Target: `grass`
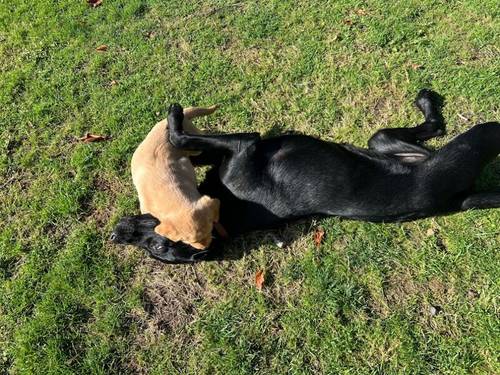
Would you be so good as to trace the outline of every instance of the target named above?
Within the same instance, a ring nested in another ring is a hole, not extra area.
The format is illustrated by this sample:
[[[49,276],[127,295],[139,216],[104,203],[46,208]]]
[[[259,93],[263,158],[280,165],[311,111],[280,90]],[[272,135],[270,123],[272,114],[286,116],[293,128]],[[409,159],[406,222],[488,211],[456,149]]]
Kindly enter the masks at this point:
[[[402,224],[371,224],[334,218],[291,225],[278,232],[288,245],[279,250],[266,232],[235,239],[234,246],[248,251],[242,259],[193,267],[161,265],[135,249],[115,247],[106,242],[111,228],[121,215],[137,212],[138,204],[131,181],[128,162],[134,149],[154,123],[165,116],[168,103],[178,101],[184,105],[221,103],[219,112],[199,125],[213,132],[298,130],[327,139],[363,145],[374,131],[385,126],[409,126],[422,120],[411,102],[421,87],[432,87],[447,99],[448,136],[432,143],[437,146],[479,121],[500,119],[499,11],[496,1],[355,1],[212,1],[106,0],[96,9],[82,1],[13,1],[0,3],[0,210],[0,373],[25,374],[224,373],[499,374],[500,326],[498,322],[500,210],[474,211]],[[74,140],[88,131],[113,136],[107,143],[83,144]],[[487,170],[480,183],[486,187],[498,182],[498,163]],[[323,225],[327,240],[317,249],[312,240],[315,226]],[[267,272],[262,293],[254,287],[254,274],[261,268]],[[102,44],[109,46],[106,52],[95,51]]]

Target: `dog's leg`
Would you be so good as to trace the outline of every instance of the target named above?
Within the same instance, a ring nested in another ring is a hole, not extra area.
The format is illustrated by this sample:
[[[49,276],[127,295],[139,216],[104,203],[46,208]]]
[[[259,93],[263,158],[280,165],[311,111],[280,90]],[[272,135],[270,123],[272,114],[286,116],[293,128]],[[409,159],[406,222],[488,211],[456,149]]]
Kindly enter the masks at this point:
[[[424,115],[425,122],[413,128],[402,128],[382,129],[372,136],[368,142],[369,148],[385,154],[389,154],[397,156],[413,156],[417,158],[424,158],[430,155],[430,151],[419,143],[438,136],[443,135],[445,131],[444,124],[444,120],[441,113],[441,99],[439,95],[431,90],[424,89],[419,92],[415,101],[416,105]]]
[[[379,131],[373,136],[372,136],[368,142],[369,149],[377,151],[381,153],[401,157],[411,157],[419,159],[425,159],[431,154],[430,150],[423,146],[403,139],[408,139],[408,134],[406,131],[412,129],[398,128],[395,129],[383,129]]]
[[[456,137],[446,145],[435,152],[421,165],[420,172],[424,175],[428,187],[445,200],[449,197],[453,200],[449,202],[449,208],[453,207],[457,210],[463,210],[471,208],[489,208],[498,207],[500,202],[500,191],[494,192],[474,192],[474,185],[484,166],[496,158],[500,153],[500,123],[491,122],[477,125]]]
[[[421,124],[412,129],[416,142],[422,142],[432,138],[444,135],[445,131],[445,123],[442,114],[443,100],[441,96],[432,90],[427,89],[423,89],[418,93],[415,104],[423,114],[425,119],[424,123]]]
[[[194,135],[185,133],[182,126],[183,118],[183,108],[178,104],[174,104],[170,106],[168,116],[168,141],[175,147],[187,150],[198,151],[207,151],[224,153],[236,153],[246,148],[251,144],[260,139],[259,133],[245,133],[221,135]]]
[[[433,171],[429,177],[441,181],[445,180],[447,185],[452,189],[458,192],[465,191],[471,187],[485,165],[495,159],[500,153],[500,124],[497,122],[478,124],[466,132],[457,136],[446,145],[437,151],[426,161],[430,167],[429,172]]]
[[[461,210],[475,209],[500,208],[500,191],[495,192],[486,192],[474,193],[470,195],[462,201],[461,206]]]

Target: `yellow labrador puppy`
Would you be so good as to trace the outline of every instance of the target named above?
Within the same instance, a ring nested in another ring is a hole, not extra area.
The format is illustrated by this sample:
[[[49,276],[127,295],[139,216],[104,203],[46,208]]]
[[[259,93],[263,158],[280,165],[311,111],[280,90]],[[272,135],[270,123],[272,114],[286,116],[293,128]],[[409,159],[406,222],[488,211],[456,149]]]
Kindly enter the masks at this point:
[[[133,182],[138,193],[141,213],[148,213],[160,220],[160,224],[155,228],[155,232],[173,241],[181,241],[199,249],[207,248],[212,239],[212,231],[214,222],[218,222],[220,201],[198,193],[194,168],[188,156],[196,154],[174,148],[168,141],[167,133],[168,129],[166,118],[155,125],[133,154],[131,165]],[[193,107],[184,109],[184,116],[183,125],[185,130],[192,134],[201,134],[190,121],[195,117],[208,115],[214,112],[218,106],[209,107]]]

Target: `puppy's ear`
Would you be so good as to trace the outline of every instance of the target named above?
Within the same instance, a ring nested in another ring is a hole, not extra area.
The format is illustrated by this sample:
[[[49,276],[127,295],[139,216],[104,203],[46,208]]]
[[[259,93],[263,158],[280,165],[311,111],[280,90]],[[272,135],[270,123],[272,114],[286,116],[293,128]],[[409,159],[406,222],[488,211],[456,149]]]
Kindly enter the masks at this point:
[[[210,235],[196,242],[190,243],[189,245],[198,250],[203,250],[207,248],[210,244],[212,240],[212,238],[211,233]]]
[[[219,221],[220,205],[220,201],[216,198],[212,198],[206,195],[204,195],[198,200],[197,205],[197,211],[199,211],[201,215],[208,215],[211,223]]]

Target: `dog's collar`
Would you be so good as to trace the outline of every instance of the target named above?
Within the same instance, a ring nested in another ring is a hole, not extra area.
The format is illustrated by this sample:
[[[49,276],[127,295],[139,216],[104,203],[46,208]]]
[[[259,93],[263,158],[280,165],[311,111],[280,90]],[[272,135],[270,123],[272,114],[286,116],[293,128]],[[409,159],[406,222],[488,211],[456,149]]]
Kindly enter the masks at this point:
[[[229,238],[229,235],[225,228],[218,222],[214,222],[214,228],[217,233],[221,238],[225,239]]]

